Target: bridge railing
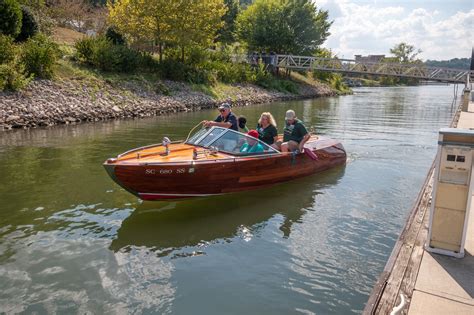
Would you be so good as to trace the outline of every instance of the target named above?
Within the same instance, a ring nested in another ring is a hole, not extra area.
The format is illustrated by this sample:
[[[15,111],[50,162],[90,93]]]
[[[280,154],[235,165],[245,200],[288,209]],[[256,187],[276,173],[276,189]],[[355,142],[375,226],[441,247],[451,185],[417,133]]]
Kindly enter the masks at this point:
[[[273,65],[280,68],[300,70],[315,70],[346,73],[380,75],[402,77],[445,82],[458,83],[466,83],[468,76],[474,77],[474,71],[460,69],[429,67],[422,64],[408,64],[381,62],[364,62],[348,59],[327,58],[287,55],[276,55],[273,59]]]

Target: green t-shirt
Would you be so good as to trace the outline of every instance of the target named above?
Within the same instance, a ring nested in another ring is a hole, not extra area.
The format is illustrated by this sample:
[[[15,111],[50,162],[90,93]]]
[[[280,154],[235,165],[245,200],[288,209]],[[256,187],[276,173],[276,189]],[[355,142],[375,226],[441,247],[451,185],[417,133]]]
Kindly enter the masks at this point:
[[[305,127],[301,121],[297,119],[295,119],[294,124],[288,124],[287,122],[284,131],[284,137],[283,142],[287,142],[291,140],[300,143],[304,137],[308,133]]]
[[[271,125],[270,125],[265,128],[263,128],[259,123],[257,126],[257,130],[259,134],[259,139],[269,145],[273,144],[274,143],[274,139],[278,134],[278,132],[275,126]]]
[[[254,144],[256,145],[251,146],[247,143],[244,143],[240,149],[240,152],[243,153],[253,153],[262,152],[264,151],[264,147],[259,143]]]
[[[248,133],[249,130],[248,127],[244,126],[244,128],[240,128],[239,126],[239,131],[242,133]]]

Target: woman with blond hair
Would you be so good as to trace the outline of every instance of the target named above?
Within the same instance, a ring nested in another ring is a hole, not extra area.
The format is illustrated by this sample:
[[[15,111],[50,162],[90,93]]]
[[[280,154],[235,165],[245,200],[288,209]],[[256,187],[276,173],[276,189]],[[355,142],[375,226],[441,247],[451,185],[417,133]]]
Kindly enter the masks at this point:
[[[274,146],[278,138],[278,134],[276,126],[276,123],[274,118],[270,112],[265,112],[261,114],[261,115],[256,128],[258,132],[260,140],[270,145]]]

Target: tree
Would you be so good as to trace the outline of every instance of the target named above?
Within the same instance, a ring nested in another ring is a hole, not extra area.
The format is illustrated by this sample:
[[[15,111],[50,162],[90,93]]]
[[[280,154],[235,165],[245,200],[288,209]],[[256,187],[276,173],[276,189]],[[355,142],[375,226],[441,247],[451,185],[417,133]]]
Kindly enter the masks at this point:
[[[170,31],[173,43],[181,47],[181,60],[184,61],[184,52],[185,48],[194,45],[207,47],[214,39],[217,31],[223,25],[222,16],[226,13],[226,8],[222,0],[174,0],[174,15],[175,19],[170,19],[173,26]]]
[[[238,0],[224,0],[227,9],[226,13],[222,16],[222,20],[224,24],[218,32],[217,41],[227,44],[233,43],[235,40],[236,20],[238,15],[240,11],[240,5]]]
[[[38,24],[36,20],[36,19],[31,11],[28,7],[22,6],[22,17],[23,15],[21,30],[19,34],[16,38],[17,43],[18,42],[22,42],[35,35],[38,31]]]
[[[126,42],[122,35],[113,27],[108,27],[104,36],[114,44],[117,45],[126,45]]]
[[[395,57],[398,62],[403,63],[408,63],[421,62],[421,60],[416,58],[422,51],[420,49],[416,50],[414,46],[403,42],[394,46],[390,51]]]
[[[328,12],[317,9],[316,5],[310,0],[257,0],[247,8],[237,19],[237,27],[239,38],[246,43],[250,50],[260,50],[275,51],[280,53],[299,54],[312,54],[326,39],[330,35],[329,28],[333,22],[328,22]]]
[[[161,62],[163,52],[162,48],[164,43],[170,40],[171,21],[172,5],[174,6],[175,2],[166,0],[110,0],[107,4],[109,11],[109,15],[108,19],[110,24],[114,25],[122,34],[126,35],[130,43],[144,41],[155,41],[159,47],[159,56]]]
[[[166,0],[118,0],[108,2],[109,14],[109,22],[113,25],[117,27],[120,32],[128,36],[131,41],[152,40],[159,44],[160,62],[162,59],[162,48],[164,44],[180,46],[182,50],[182,59],[184,59],[184,49],[189,46],[196,45],[204,46],[210,44],[214,38],[217,30],[222,26],[221,18],[226,9],[223,0],[176,0],[172,1]]]
[[[19,4],[16,0],[0,0],[0,33],[6,35],[12,36],[14,38],[19,34],[21,30],[22,18],[22,13],[21,8]]]

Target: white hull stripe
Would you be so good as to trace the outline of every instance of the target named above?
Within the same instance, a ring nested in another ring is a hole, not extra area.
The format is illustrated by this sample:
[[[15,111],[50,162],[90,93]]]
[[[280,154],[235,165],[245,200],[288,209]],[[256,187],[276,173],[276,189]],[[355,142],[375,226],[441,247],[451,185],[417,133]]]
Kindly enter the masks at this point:
[[[212,194],[175,194],[157,193],[139,193],[139,195],[144,195],[161,196],[190,196],[194,197],[205,196],[209,196],[222,195],[222,193]]]

